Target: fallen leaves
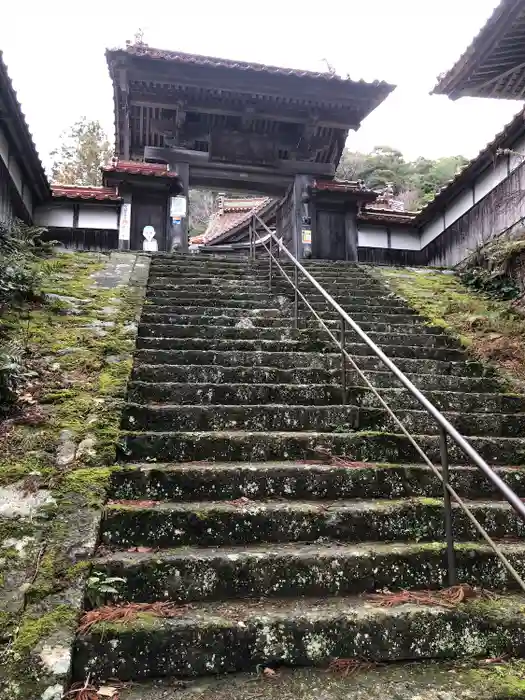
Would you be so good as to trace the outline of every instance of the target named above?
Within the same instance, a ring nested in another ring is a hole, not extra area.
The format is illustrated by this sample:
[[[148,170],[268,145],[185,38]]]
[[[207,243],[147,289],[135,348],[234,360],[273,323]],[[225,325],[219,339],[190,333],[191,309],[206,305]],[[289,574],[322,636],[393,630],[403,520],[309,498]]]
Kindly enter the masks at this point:
[[[103,622],[124,622],[132,620],[136,618],[142,613],[147,613],[153,616],[158,617],[167,618],[180,616],[192,606],[188,605],[178,605],[171,602],[156,602],[152,603],[128,603],[112,605],[106,605],[83,613],[79,623],[79,633],[84,634],[90,631],[93,625]]]
[[[128,686],[117,681],[110,681],[112,685],[104,685],[97,687],[91,684],[88,676],[87,680],[83,683],[77,683],[73,684],[68,692],[62,696],[62,700],[120,700],[120,691]]]
[[[362,658],[352,658],[348,659],[340,658],[333,658],[330,662],[327,672],[331,672],[338,673],[346,677],[354,675],[361,671],[367,671],[379,665],[378,663]]]
[[[317,465],[336,466],[344,468],[355,469],[369,468],[371,464],[367,462],[355,461],[349,459],[343,456],[341,457],[332,454],[328,448],[320,447],[315,447],[313,453],[320,458],[309,460],[300,460],[298,463],[308,465]]]
[[[226,502],[236,507],[240,507],[249,505],[253,503],[254,502],[250,499],[246,497],[241,497],[239,498],[234,500],[228,501]]]
[[[390,592],[370,594],[365,596],[368,600],[380,606],[389,608],[405,604],[411,604],[445,607],[451,609],[468,600],[478,599],[495,600],[495,595],[485,590],[481,589],[475,588],[467,584],[462,584],[448,588],[436,591],[430,591],[426,590],[418,591],[412,591],[404,590],[397,592]]]
[[[161,501],[149,500],[134,500],[120,499],[118,500],[109,500],[107,505],[121,505],[129,507],[146,508],[155,507],[159,505]]]

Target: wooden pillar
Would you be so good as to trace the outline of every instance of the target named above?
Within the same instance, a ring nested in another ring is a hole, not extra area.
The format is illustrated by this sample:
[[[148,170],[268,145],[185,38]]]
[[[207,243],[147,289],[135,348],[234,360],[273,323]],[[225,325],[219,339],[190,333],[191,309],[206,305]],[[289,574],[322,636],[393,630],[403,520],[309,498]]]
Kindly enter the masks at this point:
[[[292,252],[298,260],[303,257],[302,231],[303,225],[303,219],[308,216],[308,206],[305,201],[308,194],[308,187],[312,181],[312,177],[308,175],[302,175],[300,174],[295,176],[293,190],[292,213],[292,225],[293,229],[292,248]]]
[[[127,70],[123,67],[119,72],[119,86],[121,93],[121,98],[123,102],[123,122],[121,126],[122,130],[122,156],[124,160],[129,160],[131,155],[131,146],[130,141],[131,137],[130,114],[131,107],[130,102],[129,87],[127,77]]]
[[[131,216],[132,196],[130,192],[123,192],[123,200],[120,211],[119,222],[119,250],[130,250]]]
[[[188,252],[189,217],[190,213],[189,190],[189,185],[190,167],[188,163],[175,163],[174,168],[179,176],[183,189],[183,194],[186,198],[186,216],[181,219],[181,223],[176,226],[180,227],[178,231],[174,231],[174,235],[178,233],[177,237],[180,242],[179,250],[182,252]]]
[[[347,261],[356,262],[358,261],[358,241],[357,218],[357,207],[353,207],[345,211],[345,245],[346,259]]]

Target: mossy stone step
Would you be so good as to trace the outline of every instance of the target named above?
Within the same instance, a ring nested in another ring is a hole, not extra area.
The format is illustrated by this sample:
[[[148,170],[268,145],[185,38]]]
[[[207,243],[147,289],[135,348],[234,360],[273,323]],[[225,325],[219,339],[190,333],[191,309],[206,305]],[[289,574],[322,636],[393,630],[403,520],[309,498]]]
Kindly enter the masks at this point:
[[[193,298],[197,296],[204,302],[210,298],[245,301],[263,301],[267,302],[272,300],[274,296],[270,291],[266,290],[258,291],[253,289],[249,286],[241,288],[231,287],[232,288],[219,287],[211,289],[207,287],[203,289],[194,287],[190,285],[180,289],[173,285],[168,287],[166,286],[159,287],[155,285],[148,285],[146,295],[147,298],[152,297],[163,297],[180,299]]]
[[[254,367],[277,367],[285,369],[307,368],[332,369],[340,369],[341,355],[337,353],[295,352],[267,352],[187,350],[169,350],[139,349],[135,354],[136,362],[150,364],[182,365],[195,364],[215,364],[227,367],[247,366]],[[405,373],[435,374],[462,377],[489,377],[497,380],[493,369],[476,361],[443,361],[428,359],[396,358],[396,365]],[[385,371],[385,365],[374,355],[355,356],[355,361],[361,369],[368,371]]]
[[[178,277],[149,277],[148,289],[171,290],[185,292],[197,289],[204,296],[213,291],[219,292],[224,294],[228,292],[234,293],[247,292],[262,294],[268,293],[283,294],[293,293],[293,288],[291,284],[286,282],[272,283],[271,289],[268,280],[254,278],[222,279],[218,278],[213,281],[211,277],[204,281]],[[364,279],[358,279],[353,284],[345,283],[329,283],[321,285],[332,296],[341,295],[345,296],[355,292],[362,296],[383,296],[392,294],[389,290],[375,282]],[[299,283],[298,289],[307,297],[321,298],[321,295],[310,282]]]
[[[333,455],[345,456],[348,460],[398,463],[417,462],[419,455],[404,434],[368,432],[335,433],[317,432],[261,432],[236,430],[217,432],[147,432],[123,433],[118,454],[129,462],[155,460],[163,462],[170,461],[245,461],[262,462],[270,460],[314,459],[316,447],[328,448]],[[525,439],[516,438],[470,437],[469,442],[487,463],[511,466],[525,464]],[[417,435],[416,440],[432,462],[439,463],[440,457],[439,436]],[[454,443],[448,447],[451,464],[464,464],[465,456]]]
[[[218,323],[224,320],[224,325],[235,324],[241,319],[248,318],[256,325],[288,325],[294,318],[280,309],[256,310],[247,311],[243,309],[219,307],[184,307],[156,306],[144,305],[142,315],[142,320],[147,321],[149,316],[152,322],[167,318],[179,318],[190,323],[192,318],[196,323]],[[425,328],[432,327],[422,318],[413,314],[390,314],[362,312],[357,314],[352,314],[353,320],[360,324],[377,324],[411,326]],[[306,322],[313,324],[317,322],[311,314],[302,314],[300,318],[301,327]],[[340,323],[340,317],[335,319],[335,313],[333,318],[329,318],[327,314],[322,314],[322,318],[329,321],[332,326],[336,322]],[[438,325],[433,328],[443,331]]]
[[[295,330],[291,323],[285,327],[253,327],[209,325],[183,325],[175,323],[162,323],[158,324],[141,321],[138,331],[140,337],[177,338],[194,338],[201,339],[205,338],[282,340],[293,339],[309,339],[328,343],[332,342],[327,333],[322,329],[312,326],[306,328]],[[443,334],[431,333],[429,328],[426,333],[406,333],[396,330],[382,333],[373,331],[368,332],[370,339],[376,343],[383,345],[406,345],[414,346],[418,345],[439,348],[451,348],[456,349],[461,347],[458,340]],[[350,344],[359,340],[359,336],[355,332],[347,330],[347,339]],[[332,329],[337,338],[340,332],[336,329]]]
[[[519,596],[510,596],[489,607],[473,603],[450,609],[415,606],[385,609],[355,598],[283,600],[254,602],[199,603],[170,619],[161,619],[148,616],[118,624],[100,623],[87,634],[77,636],[72,675],[78,680],[90,673],[92,678],[118,678],[123,681],[172,675],[182,677],[256,670],[258,666],[281,664],[289,666],[326,665],[333,658],[367,658],[379,661],[391,661],[509,656],[523,656],[525,652],[525,623],[521,612],[525,599]]]
[[[448,586],[447,548],[443,542],[428,543],[298,544],[256,545],[246,547],[194,548],[190,547],[146,553],[115,552],[93,561],[95,571],[126,580],[119,588],[118,598],[134,602],[153,602],[160,600],[187,602],[240,598],[356,595],[387,589],[391,591],[407,589],[436,589]],[[489,546],[472,543],[456,545],[457,579],[463,583],[488,589],[519,590],[518,585]],[[525,575],[525,544],[498,544],[521,576]]]
[[[138,336],[136,349],[200,350],[217,351],[251,351],[255,353],[262,352],[327,352],[333,354],[334,344],[328,337],[324,340],[313,338],[308,334],[300,340],[295,339],[279,340],[230,338],[174,337],[152,337]],[[466,360],[467,356],[463,350],[445,347],[420,346],[408,344],[404,345],[384,344],[382,349],[391,357],[400,357],[418,359],[432,359],[450,362]],[[370,355],[371,349],[364,343],[353,343],[349,342],[344,345],[350,355]]]
[[[293,328],[294,318],[288,316],[266,317],[255,314],[247,313],[243,316],[238,314],[236,316],[222,315],[209,316],[176,314],[170,313],[151,313],[146,310],[141,317],[141,324],[204,326],[211,326],[244,328],[248,327],[280,329],[286,331]],[[407,335],[439,335],[445,333],[441,327],[429,325],[418,319],[405,324],[400,320],[387,322],[369,321],[359,321],[360,328],[368,333],[374,332],[386,334],[391,333]],[[312,316],[301,322],[301,331],[307,328],[322,330],[318,321]],[[342,322],[335,319],[324,319],[324,323],[332,330],[339,332]]]
[[[407,497],[427,497],[442,498],[442,483],[426,465],[408,464],[404,465],[363,463],[352,468],[319,464],[287,462],[245,463],[222,463],[206,462],[175,464],[138,464],[114,470],[111,476],[110,497],[116,499],[139,499],[190,501],[195,500],[235,500],[243,497],[260,500],[286,497],[287,500],[387,499]],[[452,467],[450,471],[450,483],[461,496],[471,499],[500,498],[496,490],[480,470],[474,467]],[[495,468],[496,473],[521,497],[525,497],[525,468]]]
[[[246,327],[211,325],[182,325],[171,323],[157,324],[141,322],[138,328],[138,332],[140,337],[179,338],[192,338],[203,339],[210,338],[268,340],[279,340],[310,338],[316,341],[323,335],[327,336],[324,332],[314,328],[307,330],[294,330],[292,324],[285,328],[261,327]]]
[[[280,318],[283,314],[281,308],[276,304],[271,308],[266,308],[262,309],[258,308],[246,310],[244,307],[207,307],[202,305],[194,306],[181,306],[161,305],[145,303],[142,312],[144,314],[150,314],[157,313],[162,314],[189,315],[199,318],[212,318],[216,316],[223,316],[235,318],[244,317],[248,315],[251,318]]]
[[[315,501],[253,501],[238,503],[225,501],[183,502],[161,502],[155,505],[143,504],[107,505],[101,531],[101,539],[104,544],[125,549],[136,546],[162,547],[197,546],[215,547],[259,543],[282,543],[326,541],[347,542],[444,541],[444,508],[441,499],[414,498],[401,500]],[[507,502],[487,501],[471,501],[467,502],[472,512],[493,538],[520,537],[525,536],[525,523]],[[454,503],[452,511],[454,537],[456,542],[478,541],[480,537],[465,513]]]
[[[170,680],[153,682],[135,683],[130,689],[122,691],[122,700],[196,700],[255,700],[321,700],[369,700],[373,698],[399,700],[514,700],[525,694],[525,664],[519,660],[490,664],[463,660],[459,662],[415,662],[388,664],[354,673],[328,673],[326,668],[292,668],[279,667],[270,682],[261,672],[230,674],[214,679],[205,678],[173,684]]]
[[[277,297],[271,297],[267,300],[263,301],[259,300],[242,300],[229,297],[220,298],[216,296],[204,299],[198,294],[198,290],[195,290],[191,296],[182,296],[172,292],[165,292],[157,290],[154,290],[146,295],[146,305],[151,307],[155,305],[160,305],[165,306],[171,303],[177,306],[200,306],[204,308],[215,307],[221,307],[251,309],[273,309],[278,308],[279,304]]]
[[[246,292],[231,290],[203,291],[195,288],[179,291],[175,289],[157,289],[149,286],[146,293],[146,299],[171,299],[180,304],[181,300],[183,305],[193,305],[192,299],[198,304],[206,306],[213,306],[212,300],[215,300],[229,303],[225,305],[236,305],[232,302],[244,301],[264,303],[274,307],[277,297],[282,298],[285,303],[292,304],[293,296],[274,294],[268,291],[262,292]],[[351,294],[339,295],[334,299],[345,308],[360,307],[365,309],[368,304],[385,308],[391,306],[404,308],[406,314],[406,308],[399,299],[386,292],[377,295],[367,294]],[[309,295],[308,300],[314,308],[326,307],[326,302],[321,295],[316,297]]]
[[[195,306],[157,303],[152,304],[151,300],[147,300],[143,307],[143,313],[154,313],[188,315],[200,317],[225,316],[235,317],[249,315],[250,317],[273,318],[285,316],[290,317],[290,309],[289,300],[286,300],[286,309],[282,309],[277,298],[272,308],[255,308],[248,311],[243,307],[229,306],[216,307],[203,305],[202,300]],[[390,308],[385,312],[368,310],[352,313],[352,317],[356,322],[367,321],[410,323],[426,323],[424,319],[411,310],[404,307]],[[300,310],[300,322],[313,317],[310,311]],[[323,312],[322,318],[339,318],[335,312]]]
[[[135,365],[131,379],[136,381],[227,384],[237,382],[241,383],[326,384],[341,385],[341,368],[327,369],[305,367],[290,369],[282,369],[278,367],[242,366],[198,365],[143,364],[139,362]],[[460,377],[453,375],[425,374],[415,374],[407,373],[407,377],[420,389],[463,392],[476,392],[481,393],[501,390],[501,383],[497,379]],[[394,388],[399,386],[398,381],[391,372],[372,372],[366,371],[366,375],[375,387]],[[363,384],[363,380],[355,370],[346,370],[347,385],[356,385]]]
[[[152,404],[146,405],[129,403],[125,406],[122,418],[122,429],[136,431],[215,431],[234,430],[241,426],[243,430],[268,431],[306,431],[339,432],[370,430],[392,432],[399,430],[396,423],[383,408],[360,407],[351,405],[341,406],[282,405],[276,404],[248,405],[186,405]],[[479,435],[499,437],[519,437],[525,435],[525,414],[447,413],[443,414],[462,435]],[[438,434],[439,428],[434,419],[424,410],[398,410],[396,415],[410,433],[431,435]]]
[[[343,391],[340,385],[332,384],[278,384],[262,383],[229,384],[169,382],[141,382],[133,381],[128,384],[128,400],[138,403],[160,403],[206,405],[258,405],[271,404],[312,406],[343,405]],[[525,412],[525,397],[508,394],[489,393],[483,394],[443,391],[428,391],[424,395],[442,411],[493,414],[499,413],[514,414]],[[421,409],[419,402],[403,388],[388,388],[380,390],[381,395],[393,409]],[[377,397],[366,386],[348,386],[345,396],[349,405],[372,407],[380,407]]]

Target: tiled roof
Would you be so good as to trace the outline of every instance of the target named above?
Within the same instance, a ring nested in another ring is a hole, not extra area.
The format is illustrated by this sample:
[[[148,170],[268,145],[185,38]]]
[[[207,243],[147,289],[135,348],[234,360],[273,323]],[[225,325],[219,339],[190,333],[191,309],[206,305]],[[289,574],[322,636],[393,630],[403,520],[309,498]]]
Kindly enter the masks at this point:
[[[202,235],[192,238],[190,243],[197,244],[210,243],[225,234],[247,223],[252,215],[262,209],[273,200],[268,197],[255,197],[251,199],[244,199],[240,200],[240,205],[236,207],[235,200],[225,200],[222,209],[214,213],[211,217],[206,230]]]
[[[448,95],[454,99],[464,95],[523,99],[523,82],[525,50],[523,44],[525,36],[525,5],[523,0],[501,0],[500,4],[495,8],[491,16],[450,70],[440,75],[432,93]]]
[[[63,198],[77,200],[117,201],[121,200],[116,188],[106,187],[72,186],[66,185],[52,185],[52,194],[53,198]]]
[[[19,155],[18,160],[31,177],[32,182],[42,199],[48,198],[50,191],[50,186],[37,150],[20,104],[8,73],[7,66],[3,58],[3,53],[0,49],[0,101],[4,104],[7,114],[6,123],[8,131],[12,130],[18,137],[21,146],[24,150]]]
[[[102,168],[103,173],[113,172],[149,176],[177,178],[178,176],[177,172],[169,169],[168,164],[152,163],[147,163],[140,161],[128,161],[117,159]]]
[[[402,212],[390,209],[381,209],[373,207],[368,208],[366,207],[359,212],[359,219],[363,221],[399,224],[412,224],[416,220],[417,212]]]
[[[383,81],[374,81],[370,83],[363,80],[355,81],[349,78],[344,78],[329,72],[317,72],[242,61],[221,58],[161,49],[150,47],[145,44],[128,44],[125,49],[111,49],[106,52],[107,59],[112,54],[121,52],[135,56],[201,66],[229,68],[288,76],[317,79],[326,81],[350,84],[355,83],[377,87],[393,89],[393,86]]]
[[[422,208],[417,217],[417,224],[425,223],[453,197],[472,181],[478,174],[488,167],[494,164],[498,150],[511,147],[517,138],[525,134],[525,109],[522,109],[495,137],[448,182],[437,192],[432,200]]]
[[[368,190],[362,181],[337,180],[333,180],[314,180],[312,187],[312,189],[318,190],[338,192],[372,192]]]

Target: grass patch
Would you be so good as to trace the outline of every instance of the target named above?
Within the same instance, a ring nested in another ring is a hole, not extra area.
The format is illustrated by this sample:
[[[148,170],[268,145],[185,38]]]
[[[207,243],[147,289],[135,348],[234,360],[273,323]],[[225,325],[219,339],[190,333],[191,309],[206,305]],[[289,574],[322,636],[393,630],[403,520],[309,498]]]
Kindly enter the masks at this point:
[[[375,274],[379,274],[388,284],[391,290],[408,301],[410,305],[428,319],[430,324],[442,327],[457,336],[477,359],[491,363],[504,373],[506,377],[522,390],[525,385],[525,319],[505,301],[497,301],[475,292],[466,287],[456,275],[430,270],[411,271],[405,268],[377,268]]]

